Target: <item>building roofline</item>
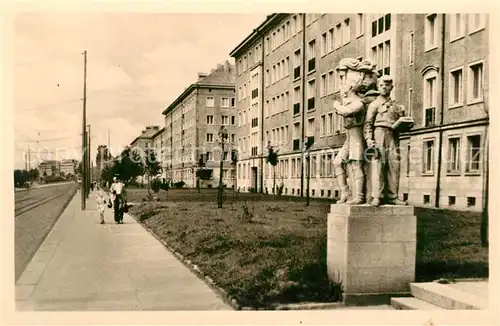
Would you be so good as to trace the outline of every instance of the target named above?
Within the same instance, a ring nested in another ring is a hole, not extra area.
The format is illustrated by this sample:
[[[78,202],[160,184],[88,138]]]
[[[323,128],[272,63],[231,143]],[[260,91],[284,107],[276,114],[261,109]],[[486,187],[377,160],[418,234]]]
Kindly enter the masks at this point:
[[[242,51],[246,48],[248,44],[252,43],[254,41],[258,38],[260,33],[264,32],[269,26],[273,22],[284,17],[288,13],[274,13],[267,16],[265,20],[258,26],[240,43],[228,54],[234,58]]]
[[[155,138],[160,134],[165,131],[165,127],[162,127],[161,129],[154,134],[153,133],[152,138]]]
[[[199,83],[194,83],[192,84],[181,93],[171,104],[162,111],[162,114],[165,115],[169,112],[171,111],[195,89],[200,88],[218,88],[222,89],[227,88],[234,89],[235,85],[231,83],[205,83],[201,82]]]

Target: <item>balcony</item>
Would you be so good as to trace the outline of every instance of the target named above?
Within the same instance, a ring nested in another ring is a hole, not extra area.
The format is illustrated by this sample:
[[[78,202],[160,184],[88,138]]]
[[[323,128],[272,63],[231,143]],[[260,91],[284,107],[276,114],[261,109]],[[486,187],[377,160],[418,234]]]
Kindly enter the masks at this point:
[[[308,72],[311,72],[315,70],[315,58],[313,58],[309,60],[308,63]]]
[[[309,98],[308,101],[308,111],[310,111],[314,109],[315,109],[315,97],[311,97],[313,98]]]
[[[300,114],[300,103],[295,103],[293,106],[293,115],[297,115]]]
[[[300,69],[301,67],[299,66],[297,67],[295,67],[294,70],[294,79],[300,78]]]
[[[300,139],[294,139],[293,142],[293,150],[295,151],[300,150]]]

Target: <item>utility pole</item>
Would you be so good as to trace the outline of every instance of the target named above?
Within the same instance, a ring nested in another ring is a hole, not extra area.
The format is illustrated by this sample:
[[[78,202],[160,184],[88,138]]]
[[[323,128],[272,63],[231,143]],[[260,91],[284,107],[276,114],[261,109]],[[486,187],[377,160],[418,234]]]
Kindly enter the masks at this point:
[[[81,209],[86,211],[86,185],[87,181],[86,174],[87,150],[86,121],[86,92],[87,58],[87,52],[86,49],[83,53],[84,57],[84,74],[83,97],[83,102],[82,125],[82,150],[83,154],[81,166],[82,166],[82,171],[81,196]]]
[[[90,191],[90,185],[93,179],[92,176],[92,166],[91,147],[91,124],[87,125],[88,129],[88,153],[87,155],[88,159],[87,163],[88,169],[88,174],[87,191],[87,198],[88,198]]]

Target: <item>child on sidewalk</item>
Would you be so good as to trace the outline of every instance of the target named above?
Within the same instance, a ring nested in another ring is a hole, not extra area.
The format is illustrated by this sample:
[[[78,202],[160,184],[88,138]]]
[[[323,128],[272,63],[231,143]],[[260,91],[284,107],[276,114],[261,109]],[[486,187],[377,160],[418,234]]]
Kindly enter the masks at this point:
[[[104,192],[100,186],[97,186],[97,193],[96,195],[97,207],[100,214],[100,220],[101,218],[100,224],[104,224],[104,212],[106,205],[106,201],[105,197]]]

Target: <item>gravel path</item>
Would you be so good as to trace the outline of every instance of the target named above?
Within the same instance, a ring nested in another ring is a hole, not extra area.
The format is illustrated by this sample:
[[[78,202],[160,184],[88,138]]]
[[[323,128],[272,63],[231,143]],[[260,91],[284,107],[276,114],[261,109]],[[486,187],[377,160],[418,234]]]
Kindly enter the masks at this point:
[[[59,217],[66,205],[72,197],[77,184],[71,183],[38,189],[31,189],[29,194],[24,193],[20,194],[16,193],[16,208],[26,202],[30,202],[44,198],[48,198],[61,193],[65,194],[55,198],[15,217],[15,274],[16,282],[35,253]]]

